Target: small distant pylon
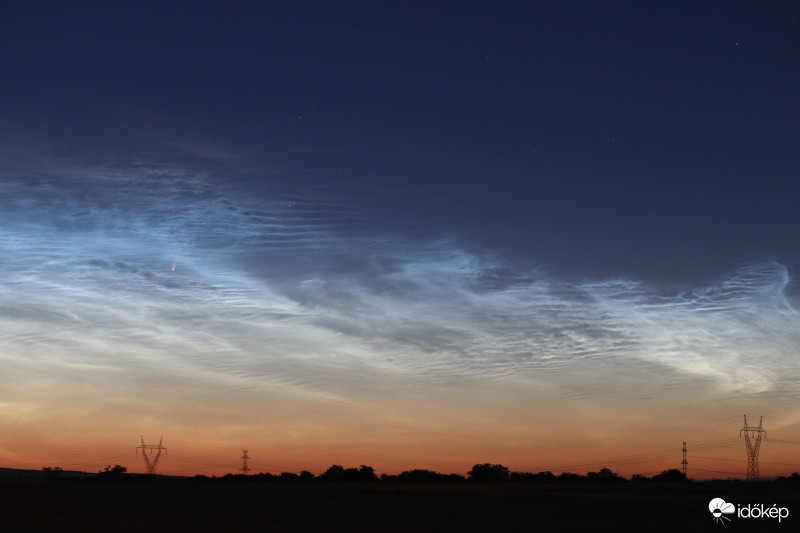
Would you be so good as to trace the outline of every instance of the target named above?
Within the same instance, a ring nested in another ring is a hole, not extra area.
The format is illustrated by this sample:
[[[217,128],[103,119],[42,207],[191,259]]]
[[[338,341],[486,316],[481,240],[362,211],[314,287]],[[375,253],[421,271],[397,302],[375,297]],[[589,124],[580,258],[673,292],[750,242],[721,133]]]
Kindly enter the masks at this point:
[[[141,445],[136,448],[137,453],[141,449],[146,468],[147,474],[155,474],[157,465],[163,450],[166,454],[166,448],[162,446],[163,440],[163,435],[161,438],[158,445],[146,445],[141,435]]]
[[[248,460],[249,458],[247,454],[248,450],[243,450],[243,455],[241,458],[243,461],[243,465],[241,468],[243,475],[247,476],[249,471],[248,464]]]
[[[686,442],[683,442],[682,455],[682,463],[681,461],[682,468],[682,472],[685,479],[687,476],[687,464],[688,466],[687,457],[687,451]]]
[[[747,481],[759,480],[758,456],[762,437],[766,438],[766,431],[762,428],[763,416],[760,419],[759,426],[748,426],[745,414],[744,417],[744,426],[740,431],[740,438],[743,434],[745,441],[746,449],[748,457],[747,472]]]

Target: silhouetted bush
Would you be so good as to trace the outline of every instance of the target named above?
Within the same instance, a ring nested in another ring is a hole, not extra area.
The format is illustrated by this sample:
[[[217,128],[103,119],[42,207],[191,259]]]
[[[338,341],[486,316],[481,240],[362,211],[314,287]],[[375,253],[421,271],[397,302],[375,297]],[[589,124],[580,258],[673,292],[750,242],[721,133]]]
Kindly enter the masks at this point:
[[[425,469],[415,469],[408,471],[404,471],[397,476],[392,476],[392,480],[395,480],[403,482],[461,482],[465,480],[465,477],[455,474],[445,474]],[[388,476],[385,480],[383,475],[380,479],[389,481]]]
[[[603,468],[598,472],[588,472],[586,476],[586,480],[592,482],[623,482],[627,480],[615,473],[609,468]]]
[[[107,465],[102,471],[98,472],[97,477],[101,479],[108,480],[117,480],[122,479],[126,477],[127,468],[118,464],[113,466]]]
[[[676,469],[669,469],[663,471],[659,474],[652,477],[650,481],[663,482],[683,482],[688,481],[686,477],[680,470]]]
[[[468,479],[470,481],[483,482],[504,482],[509,480],[509,472],[508,468],[500,464],[495,464],[485,463],[483,464],[475,464],[470,471]]]
[[[800,483],[800,475],[798,472],[794,472],[789,476],[785,476],[776,478],[775,481],[781,482]]]
[[[332,465],[318,478],[324,481],[347,482],[369,482],[378,480],[373,468],[362,464],[359,469],[353,468],[345,468],[340,465]]]
[[[46,478],[51,479],[55,479],[59,477],[63,472],[63,468],[56,466],[54,467],[43,467],[42,470],[44,473]]]
[[[513,472],[509,475],[509,479],[513,482],[530,483],[548,483],[557,481],[558,479],[553,473],[549,471],[534,473],[526,472]]]
[[[340,480],[344,476],[345,470],[342,465],[331,465],[324,473],[319,476],[320,479],[327,481],[331,481]]]
[[[562,472],[558,477],[558,482],[570,482],[581,481],[583,477],[578,474],[569,472]]]

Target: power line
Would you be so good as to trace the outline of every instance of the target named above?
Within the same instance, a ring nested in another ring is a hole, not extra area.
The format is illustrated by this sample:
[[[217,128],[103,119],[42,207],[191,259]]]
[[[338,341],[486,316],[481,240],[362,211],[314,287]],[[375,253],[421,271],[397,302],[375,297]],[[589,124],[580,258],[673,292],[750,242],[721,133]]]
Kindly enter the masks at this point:
[[[661,449],[618,457],[606,460],[597,460],[555,465],[548,468],[543,468],[527,469],[530,471],[563,471],[576,468],[594,467],[598,465],[611,466],[625,465],[650,462],[672,456],[676,457],[683,451],[679,448],[675,447]],[[692,452],[708,450],[727,447],[740,446],[741,441],[737,438],[728,438],[718,440],[705,442],[695,445],[688,446],[688,453],[693,457]]]
[[[692,470],[696,470],[705,472],[720,473],[738,475],[740,476],[743,475],[741,472],[734,472],[726,471],[712,470],[695,468]]]
[[[729,438],[716,441],[712,441],[691,446],[691,450],[699,450],[699,451],[718,448],[724,447],[739,446],[741,441],[737,438]]]
[[[763,461],[760,463],[765,464],[777,465],[790,466],[800,466],[800,463],[791,463],[771,462],[763,462]]]
[[[137,456],[134,454],[126,454],[108,458],[91,461],[87,461],[75,463],[66,464],[63,468],[74,468],[84,466],[107,463],[111,461],[122,459],[131,459]]]
[[[780,443],[785,444],[789,444],[800,445],[800,441],[796,441],[777,438],[770,438],[770,442]]]
[[[741,462],[741,459],[720,458],[704,456],[692,456],[695,458],[700,459],[721,461],[732,462]],[[800,466],[800,463],[791,463],[777,462],[759,461],[759,464],[779,465],[784,466]]]
[[[741,460],[739,459],[717,458],[704,456],[703,456],[693,456],[693,458],[711,460],[725,461],[734,462],[739,462],[740,464]]]
[[[195,458],[182,455],[174,454],[170,456],[172,460],[176,460],[182,462],[202,465],[207,466],[224,467],[239,470],[241,465],[237,464]],[[248,470],[251,471],[255,469],[283,469],[287,471],[301,471],[306,469],[293,465],[277,464],[253,463],[248,456]]]
[[[238,469],[238,465],[231,463],[224,463],[192,458],[173,454],[170,456],[172,461],[177,461],[185,463],[194,464],[213,467],[222,467],[234,469]]]
[[[303,470],[307,470],[307,469],[299,467],[295,465],[283,465],[271,464],[253,463],[249,463],[255,466],[264,470],[275,469],[287,471],[294,471],[299,472]]]
[[[166,473],[166,475],[180,475],[183,473],[188,472],[195,473],[196,475],[197,469],[196,467],[189,467],[191,468],[177,469],[179,470],[169,469]],[[163,471],[162,469],[162,473],[164,473]]]

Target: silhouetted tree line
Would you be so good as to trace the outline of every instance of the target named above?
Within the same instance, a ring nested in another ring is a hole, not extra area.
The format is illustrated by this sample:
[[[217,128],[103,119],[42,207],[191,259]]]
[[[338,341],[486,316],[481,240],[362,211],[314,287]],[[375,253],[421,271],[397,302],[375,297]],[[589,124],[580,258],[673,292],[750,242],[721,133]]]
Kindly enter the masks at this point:
[[[465,481],[465,477],[457,474],[444,474],[425,469],[413,469],[415,470],[405,471],[398,475],[381,474],[381,480],[387,482],[461,482]]]
[[[509,472],[508,468],[500,464],[483,463],[474,465],[469,473],[468,481],[479,482],[551,483],[568,482],[641,482],[645,481],[664,482],[679,482],[688,480],[679,469],[664,470],[659,474],[649,478],[640,474],[636,474],[629,480],[607,468],[603,468],[596,472],[589,472],[584,475],[568,472],[564,472],[557,476],[548,470],[536,473],[526,472]]]
[[[800,473],[796,472],[794,472],[789,476],[779,477],[774,480],[780,482],[800,483]]]
[[[345,482],[370,482],[377,481],[378,477],[375,475],[374,470],[371,466],[361,465],[358,469],[354,468],[345,468],[340,465],[333,465],[318,477],[322,481]]]
[[[341,465],[333,465],[318,476],[304,470],[298,474],[286,472],[280,474],[262,473],[249,475],[229,474],[220,477],[199,475],[192,478],[199,481],[296,482],[373,482],[396,483],[408,482],[419,483],[442,482],[505,483],[545,483],[618,482],[622,483],[661,482],[684,482],[688,480],[679,469],[668,469],[651,477],[635,473],[629,480],[608,468],[603,468],[596,472],[589,472],[584,475],[568,472],[557,475],[549,471],[543,471],[538,473],[509,471],[507,467],[501,464],[482,463],[473,465],[466,477],[458,474],[445,474],[425,469],[416,469],[404,471],[396,475],[383,474],[378,477],[371,466],[363,465],[357,468],[346,468]],[[128,479],[127,468],[120,465],[109,465],[95,475],[98,479],[109,480]],[[46,478],[57,479],[63,471],[60,467],[43,467]],[[795,472],[789,476],[775,478],[777,482],[800,483],[800,473]],[[153,477],[139,474],[134,477],[140,479]]]
[[[404,471],[397,475],[382,474],[379,478],[370,466],[362,465],[358,468],[345,468],[340,465],[333,465],[322,474],[317,476],[305,470],[299,474],[287,473],[276,475],[265,473],[246,476],[229,474],[220,478],[199,475],[194,478],[203,480],[220,479],[224,480],[271,481],[368,482],[411,482],[418,483],[441,482],[512,483],[633,482],[678,482],[687,481],[686,477],[677,469],[665,470],[659,474],[649,478],[637,473],[629,480],[607,468],[583,475],[567,472],[557,475],[549,471],[535,473],[527,472],[512,472],[502,464],[483,463],[474,465],[466,477],[458,474],[445,474],[425,469],[417,469]]]

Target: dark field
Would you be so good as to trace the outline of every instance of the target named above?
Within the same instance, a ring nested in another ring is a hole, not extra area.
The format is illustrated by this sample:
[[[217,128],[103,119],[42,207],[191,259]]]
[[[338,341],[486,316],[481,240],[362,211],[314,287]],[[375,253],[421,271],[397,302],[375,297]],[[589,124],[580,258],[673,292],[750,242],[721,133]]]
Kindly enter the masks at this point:
[[[1,479],[0,484],[0,531],[166,532],[267,531],[727,531],[797,530],[800,523],[800,488],[797,484],[728,482],[669,484],[644,483],[534,484],[434,484],[383,483],[343,484],[318,482],[298,483],[197,482],[173,480],[102,482],[92,479],[70,480]],[[734,517],[726,525],[714,524],[707,503],[716,496],[737,504],[760,503],[788,508],[791,515],[780,524],[774,519],[745,519]]]

